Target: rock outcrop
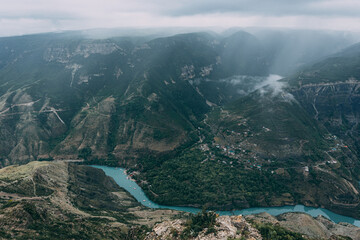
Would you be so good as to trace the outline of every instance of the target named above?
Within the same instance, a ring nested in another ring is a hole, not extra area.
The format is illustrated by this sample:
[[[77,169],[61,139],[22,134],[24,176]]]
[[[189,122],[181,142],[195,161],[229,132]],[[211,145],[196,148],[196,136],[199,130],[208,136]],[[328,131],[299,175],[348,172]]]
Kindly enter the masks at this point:
[[[264,224],[265,223],[269,223],[274,225],[278,225],[292,231],[300,233],[311,239],[341,239],[341,237],[347,237],[353,239],[360,239],[360,228],[348,223],[339,223],[337,224],[322,216],[314,218],[307,214],[301,213],[286,213],[276,216],[272,216],[267,213],[260,213],[262,214],[250,215],[245,217],[247,221]]]
[[[218,239],[222,240],[233,239],[241,239],[258,240],[263,239],[260,234],[258,230],[252,226],[247,222],[243,216],[239,215],[240,216],[220,216],[216,218],[216,224],[215,228],[216,232],[214,233],[207,234],[208,229],[204,229],[193,239],[200,240],[213,240]],[[160,223],[155,225],[152,231],[145,239],[148,240],[153,240],[157,239],[161,240],[172,239],[177,239],[177,236],[181,235],[185,228],[185,220],[180,219],[173,221],[168,221]]]

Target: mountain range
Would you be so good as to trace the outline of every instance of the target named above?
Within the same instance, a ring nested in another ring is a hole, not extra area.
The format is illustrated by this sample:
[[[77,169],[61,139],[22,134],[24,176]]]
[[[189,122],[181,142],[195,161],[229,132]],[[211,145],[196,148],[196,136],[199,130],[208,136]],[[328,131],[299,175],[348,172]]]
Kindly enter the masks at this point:
[[[80,32],[54,33],[0,38],[0,167],[38,160],[84,159],[86,163],[94,163],[115,166],[123,166],[140,173],[134,177],[153,201],[171,205],[204,206],[220,209],[230,209],[257,206],[276,206],[300,203],[311,206],[322,206],[339,213],[355,217],[360,215],[359,194],[359,132],[360,94],[359,69],[360,47],[342,34],[292,32],[253,32],[237,31],[224,34],[204,32],[157,37],[153,36],[117,36],[106,38],[90,38]],[[284,78],[275,74],[285,74]]]

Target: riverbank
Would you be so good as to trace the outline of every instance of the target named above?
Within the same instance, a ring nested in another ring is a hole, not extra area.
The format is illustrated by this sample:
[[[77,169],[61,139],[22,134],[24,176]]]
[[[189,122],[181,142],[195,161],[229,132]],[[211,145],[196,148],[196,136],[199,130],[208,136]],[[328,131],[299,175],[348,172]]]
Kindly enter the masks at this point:
[[[321,215],[327,218],[336,223],[342,222],[346,222],[354,225],[360,227],[360,221],[354,218],[341,215],[333,212],[326,209],[322,208],[307,207],[302,205],[296,205],[294,206],[273,207],[259,208],[251,208],[239,210],[229,211],[216,211],[221,215],[248,215],[257,214],[262,212],[266,212],[274,216],[285,213],[290,212],[299,212],[306,213],[314,217]],[[137,183],[129,179],[125,173],[123,168],[117,168],[104,166],[92,165],[93,167],[101,169],[105,172],[106,175],[112,177],[118,185],[126,190],[139,202],[143,205],[147,207],[154,208],[161,208],[170,209],[187,212],[196,213],[201,210],[197,208],[185,207],[170,206],[160,205],[151,201],[145,194],[141,188]]]

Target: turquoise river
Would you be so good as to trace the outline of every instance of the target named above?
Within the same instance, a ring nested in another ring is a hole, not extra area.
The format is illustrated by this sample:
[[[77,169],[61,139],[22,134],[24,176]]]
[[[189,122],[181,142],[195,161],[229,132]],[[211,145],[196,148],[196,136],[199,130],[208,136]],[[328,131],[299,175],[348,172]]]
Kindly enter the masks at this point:
[[[350,217],[340,215],[332,212],[326,209],[320,208],[307,207],[302,205],[296,205],[294,206],[273,207],[257,208],[251,208],[239,210],[229,211],[216,211],[221,215],[240,215],[238,214],[246,215],[259,213],[266,212],[270,214],[275,216],[283,213],[290,212],[303,212],[315,217],[319,215],[322,215],[335,222],[345,222],[350,223],[356,226],[360,227],[360,220],[355,219]],[[125,174],[125,169],[121,168],[116,168],[112,167],[102,166],[93,165],[92,167],[98,168],[103,170],[107,176],[112,177],[119,186],[125,189],[138,201],[142,204],[147,207],[154,208],[163,208],[195,213],[199,212],[201,210],[197,208],[188,207],[166,206],[157,204],[148,199],[148,198],[140,187],[132,180]]]

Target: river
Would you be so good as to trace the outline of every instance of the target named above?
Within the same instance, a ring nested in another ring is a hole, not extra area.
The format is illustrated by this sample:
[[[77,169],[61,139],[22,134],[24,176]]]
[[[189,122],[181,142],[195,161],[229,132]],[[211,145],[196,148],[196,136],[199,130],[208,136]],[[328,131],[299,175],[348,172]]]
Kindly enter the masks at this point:
[[[275,216],[283,213],[290,212],[301,212],[306,213],[314,217],[322,215],[333,221],[337,223],[341,222],[345,222],[350,223],[360,228],[360,220],[345,216],[334,213],[326,209],[320,208],[307,207],[302,205],[296,205],[294,206],[273,207],[257,208],[251,208],[239,210],[229,211],[216,211],[221,215],[240,215],[238,214],[246,215],[255,214],[265,212]],[[121,168],[117,168],[104,166],[92,165],[92,167],[98,168],[103,170],[107,176],[112,177],[119,186],[125,189],[138,201],[143,205],[147,207],[154,208],[161,208],[170,209],[194,213],[196,213],[201,210],[197,208],[187,207],[181,207],[160,205],[155,203],[148,199],[148,198],[140,187],[133,181],[129,179],[125,173],[125,169]]]

